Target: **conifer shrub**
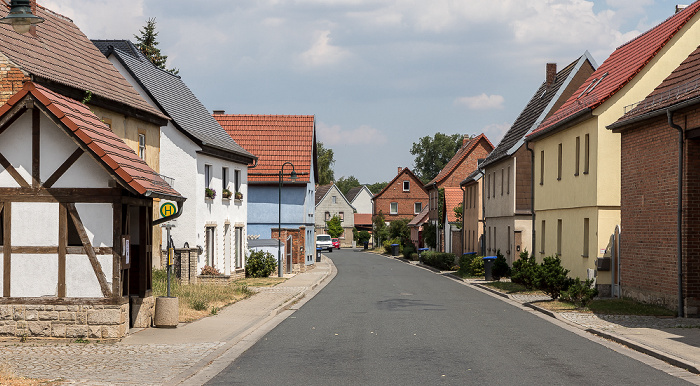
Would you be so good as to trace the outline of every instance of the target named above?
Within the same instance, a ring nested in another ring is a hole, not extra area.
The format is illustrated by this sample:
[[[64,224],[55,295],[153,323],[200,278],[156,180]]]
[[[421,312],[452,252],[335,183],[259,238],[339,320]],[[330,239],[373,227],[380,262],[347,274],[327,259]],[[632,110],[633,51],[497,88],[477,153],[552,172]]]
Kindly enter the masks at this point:
[[[535,256],[530,256],[527,250],[520,253],[520,258],[512,263],[513,265],[511,275],[511,281],[523,285],[527,288],[532,290],[537,288],[538,284],[539,270],[540,266],[537,264]]]
[[[501,253],[499,248],[497,251],[497,257],[494,262],[492,269],[492,275],[493,279],[498,281],[503,277],[510,277],[511,273],[511,269],[508,264],[505,258]]]
[[[560,294],[568,288],[572,280],[567,276],[570,271],[562,267],[560,258],[557,256],[549,256],[544,258],[539,270],[537,280],[537,287],[554,299],[559,298]]]
[[[569,287],[565,290],[561,292],[560,297],[561,300],[573,303],[578,307],[584,307],[588,305],[598,293],[597,289],[593,287],[593,280],[587,279],[589,280],[582,281],[577,277],[571,281]]]

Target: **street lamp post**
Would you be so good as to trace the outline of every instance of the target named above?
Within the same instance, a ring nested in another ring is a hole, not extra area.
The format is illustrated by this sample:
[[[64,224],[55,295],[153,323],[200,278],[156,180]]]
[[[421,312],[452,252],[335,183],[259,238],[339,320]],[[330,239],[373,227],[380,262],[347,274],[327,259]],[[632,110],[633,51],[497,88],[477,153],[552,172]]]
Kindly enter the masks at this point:
[[[33,14],[30,0],[11,0],[10,5],[10,11],[8,15],[0,20],[0,23],[11,25],[15,31],[21,34],[29,32],[32,25],[35,25],[44,21],[44,19]]]
[[[296,181],[297,175],[294,165],[290,162],[285,162],[282,166],[279,172],[279,188],[278,211],[279,209],[278,218],[278,276],[283,277],[282,267],[281,252],[281,194],[283,183],[284,171],[284,167],[288,164],[292,166],[292,171],[289,176],[292,181]]]

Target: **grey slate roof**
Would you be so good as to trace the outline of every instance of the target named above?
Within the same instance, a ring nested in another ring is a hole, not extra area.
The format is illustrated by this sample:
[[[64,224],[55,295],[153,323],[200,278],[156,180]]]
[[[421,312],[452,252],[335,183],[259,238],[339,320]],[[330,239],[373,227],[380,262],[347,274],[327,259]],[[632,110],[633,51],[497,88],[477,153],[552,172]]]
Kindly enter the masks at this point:
[[[150,97],[166,115],[172,119],[174,126],[194,142],[203,147],[203,151],[209,154],[243,163],[252,163],[256,157],[237,144],[212,116],[182,80],[179,76],[174,75],[155,66],[128,40],[92,40],[98,49],[107,56],[114,54],[117,58]],[[210,147],[214,151],[207,151]]]
[[[575,74],[585,61],[589,61],[591,65],[595,67],[595,63],[588,53],[586,53],[557,73],[555,80],[552,86],[548,88],[546,82],[543,82],[516,120],[495,149],[490,153],[480,166],[481,168],[498,161],[514,153],[524,142],[524,137],[541,123],[552,108],[553,105],[570,82]]]
[[[367,185],[362,185],[360,186],[351,188],[347,193],[346,195],[346,199],[350,202],[352,202],[356,197],[363,189],[367,189],[368,193],[369,192],[370,196],[374,196],[373,195],[366,186]]]

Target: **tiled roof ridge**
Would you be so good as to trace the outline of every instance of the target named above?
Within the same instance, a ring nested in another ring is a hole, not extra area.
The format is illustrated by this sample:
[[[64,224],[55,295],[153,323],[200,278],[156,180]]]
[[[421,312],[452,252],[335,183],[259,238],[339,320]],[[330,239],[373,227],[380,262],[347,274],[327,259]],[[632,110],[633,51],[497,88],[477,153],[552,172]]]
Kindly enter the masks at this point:
[[[383,194],[401,175],[405,172],[409,173],[412,178],[421,183],[418,184],[421,189],[427,194],[427,192],[425,189],[423,184],[419,178],[412,172],[410,168],[406,167],[404,167],[381,191],[373,196],[373,200]]]
[[[241,117],[261,118],[259,117],[292,118],[312,118],[315,116],[312,114],[302,115],[296,114],[292,115],[288,114],[214,114],[215,116],[220,117],[243,118]]]
[[[620,49],[644,37],[655,29],[667,22],[671,19],[685,12],[690,12],[689,10],[693,8],[694,3],[698,2],[699,0],[697,0],[682,10],[669,16],[664,20],[660,22],[651,28],[623,44],[619,46],[614,50]],[[696,8],[692,11],[692,15],[689,15],[688,18],[689,19],[696,13],[700,10],[700,8]]]
[[[492,150],[494,147],[493,145],[483,132],[482,133],[472,138],[457,151],[453,157],[438,174],[438,175],[429,182],[426,186],[434,183],[437,184],[447,178],[478,144],[483,138],[490,145]],[[449,167],[449,170],[445,170]],[[453,163],[452,161],[456,159]]]
[[[149,59],[145,57],[137,47],[132,44],[131,44],[138,54],[137,56],[132,55],[127,52],[125,52],[116,47],[113,47],[113,51],[122,53],[128,55],[129,55],[142,62],[150,61]],[[164,73],[170,76],[174,77],[178,79],[182,79],[181,76],[173,74],[173,73],[167,70],[154,65],[154,69]],[[127,42],[131,43],[131,42],[127,40]]]
[[[44,11],[45,11],[52,14],[57,17],[62,18],[65,20],[70,22],[73,23],[73,20],[70,18],[62,14],[60,14],[54,11],[49,9],[44,6],[37,3],[36,6]]]

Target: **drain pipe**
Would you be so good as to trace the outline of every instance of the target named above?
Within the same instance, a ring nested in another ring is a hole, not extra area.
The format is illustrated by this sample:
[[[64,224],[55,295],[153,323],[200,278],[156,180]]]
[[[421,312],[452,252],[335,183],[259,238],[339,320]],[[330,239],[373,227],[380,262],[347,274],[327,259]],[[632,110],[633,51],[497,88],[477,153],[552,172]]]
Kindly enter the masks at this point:
[[[678,163],[678,193],[677,216],[677,260],[678,282],[678,317],[684,317],[683,281],[682,252],[682,208],[683,180],[684,136],[684,132],[683,128],[673,122],[673,112],[669,109],[667,112],[668,125],[679,131],[679,139],[678,150],[679,154]]]
[[[526,141],[525,144],[526,149],[531,153],[531,214],[532,218],[531,222],[531,238],[532,236],[531,245],[532,251],[530,251],[531,256],[535,255],[536,247],[536,232],[534,203],[535,201],[535,154],[534,150],[529,147],[530,142]]]

